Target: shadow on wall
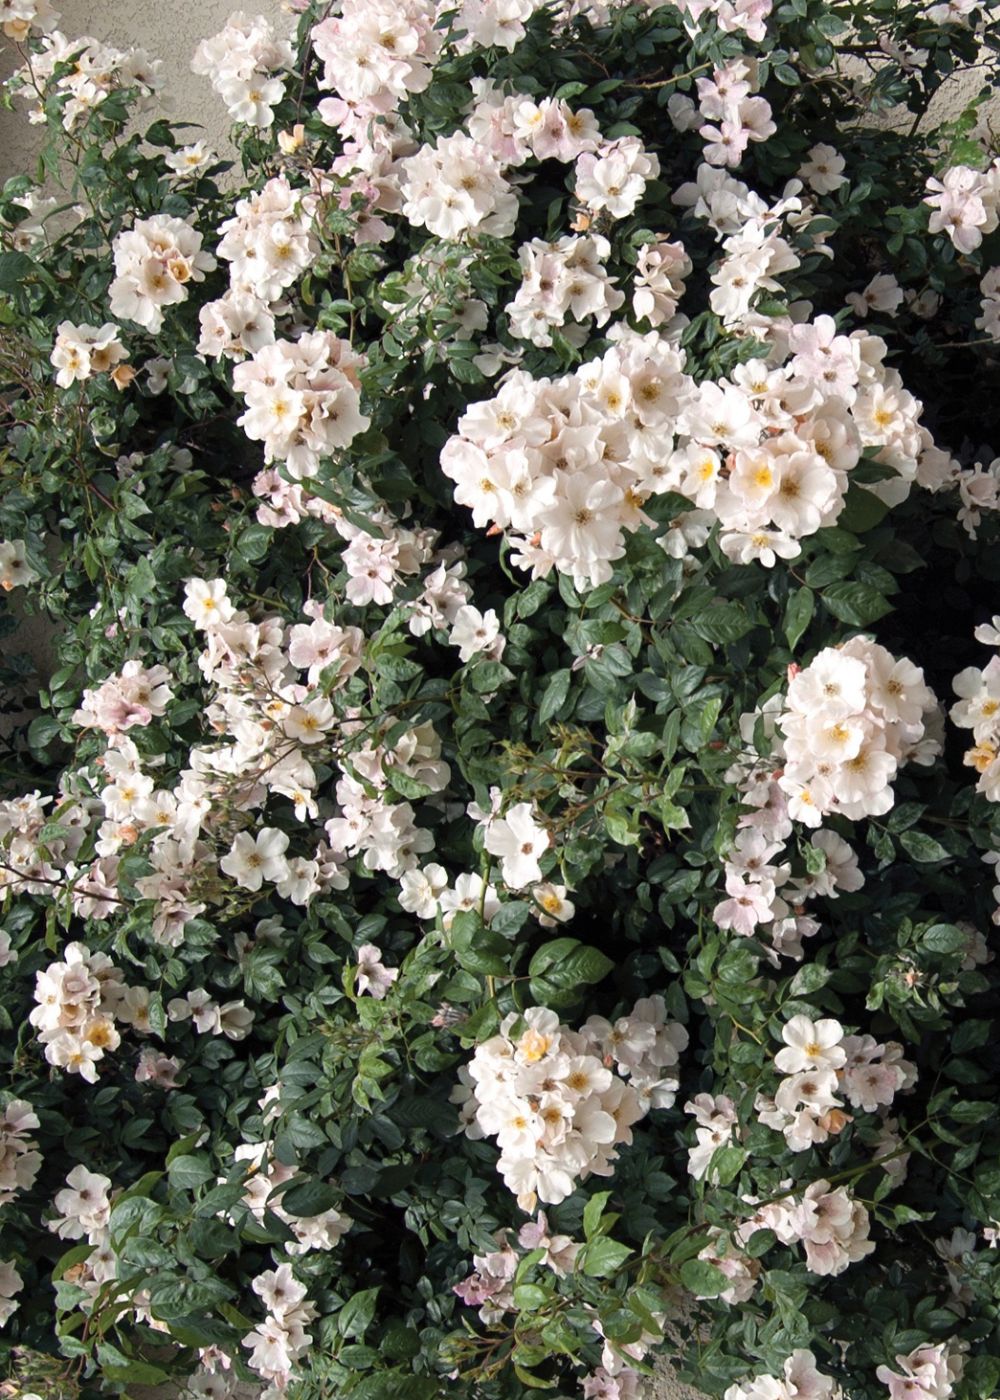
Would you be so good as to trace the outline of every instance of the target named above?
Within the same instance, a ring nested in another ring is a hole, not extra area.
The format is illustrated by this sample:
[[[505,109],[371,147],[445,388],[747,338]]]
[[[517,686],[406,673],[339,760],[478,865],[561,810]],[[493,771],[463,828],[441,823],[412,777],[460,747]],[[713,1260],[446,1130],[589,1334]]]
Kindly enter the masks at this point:
[[[70,38],[89,35],[123,48],[141,44],[153,59],[163,59],[164,116],[199,124],[203,131],[190,130],[188,140],[206,139],[221,156],[234,154],[228,139],[228,115],[207,80],[190,72],[191,56],[197,43],[221,30],[239,0],[175,0],[171,6],[154,6],[147,0],[56,0],[60,30]],[[0,109],[0,181],[31,170],[42,141],[42,131],[27,121],[26,106],[18,103],[12,112]],[[16,596],[11,607],[22,619],[16,633],[3,639],[4,651],[27,654],[43,685],[53,668],[52,625],[45,616],[25,616]],[[265,14],[279,26],[291,28],[294,20],[282,11],[279,0],[256,0],[253,12]],[[16,48],[0,36],[0,79],[5,79],[20,63]],[[0,717],[0,732],[8,731],[16,716]]]
[[[189,140],[207,139],[221,155],[233,153],[227,138],[228,120],[224,107],[207,80],[190,73],[190,59],[197,43],[222,29],[231,12],[239,7],[238,0],[174,0],[170,6],[153,5],[149,0],[53,0],[60,15],[59,29],[70,38],[88,34],[122,48],[140,44],[152,58],[163,60],[164,90],[170,105],[163,115],[200,124],[205,130],[189,132]],[[28,169],[40,144],[39,134],[26,120],[20,107],[13,112],[0,111],[0,180]],[[258,0],[249,8],[290,29],[294,20],[283,12],[279,0]],[[0,76],[6,77],[18,63],[17,51],[0,37]]]
[[[923,131],[957,118],[984,87],[985,68],[964,68],[949,77],[935,94],[920,124]],[[981,108],[978,125],[984,131],[1000,132],[1000,92],[994,91],[991,97]],[[897,112],[884,113],[873,119],[871,125],[887,129],[903,129],[912,125],[912,115],[900,107]],[[873,70],[862,59],[848,58],[844,62],[843,71],[847,76],[864,85],[870,80]]]

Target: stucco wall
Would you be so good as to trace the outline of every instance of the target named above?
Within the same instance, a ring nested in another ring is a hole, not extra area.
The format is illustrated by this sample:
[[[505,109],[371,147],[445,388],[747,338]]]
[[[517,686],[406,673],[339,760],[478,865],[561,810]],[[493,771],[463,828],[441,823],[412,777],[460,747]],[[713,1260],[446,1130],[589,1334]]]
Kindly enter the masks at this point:
[[[240,0],[175,0],[169,5],[157,5],[151,0],[57,0],[61,30],[69,36],[89,34],[122,46],[141,43],[153,57],[164,60],[165,93],[171,101],[175,117],[204,125],[204,133],[191,133],[192,140],[201,134],[221,152],[229,150],[225,109],[206,78],[197,77],[190,72],[190,58],[197,42],[221,29],[230,13],[240,5]],[[38,133],[28,125],[21,113],[0,111],[0,180],[25,168],[38,141]],[[955,117],[983,84],[982,70],[972,69],[958,74],[940,90],[926,119],[926,124]],[[290,31],[294,20],[282,10],[280,0],[244,0],[247,12],[264,14]],[[984,118],[996,130],[1000,129],[1000,94],[995,94],[984,110]],[[0,35],[0,75],[7,76],[15,55]],[[860,77],[864,75],[863,65],[857,64]]]
[[[928,109],[921,122],[921,130],[926,131],[958,117],[969,103],[987,86],[987,66],[983,64],[975,67],[964,68],[949,77],[935,94]],[[1000,94],[994,89],[980,111],[978,129],[983,133],[1000,130]],[[909,128],[912,124],[912,116],[905,108],[901,107],[872,120],[872,126]],[[845,65],[847,72],[863,84],[870,78],[872,69],[862,60],[849,60]]]
[[[220,31],[231,12],[241,7],[242,0],[175,0],[164,6],[149,0],[54,0],[61,17],[59,28],[71,39],[86,34],[124,48],[134,44],[142,45],[152,57],[163,60],[164,92],[172,104],[166,114],[181,120],[203,124],[204,132],[189,132],[189,139],[207,138],[220,153],[230,149],[226,136],[228,121],[225,109],[206,78],[196,76],[190,72],[191,55],[198,41]],[[0,179],[26,169],[39,134],[28,124],[20,108],[13,113],[0,110]],[[289,33],[294,25],[293,17],[282,12],[279,0],[245,0],[241,8],[252,14],[262,13]],[[0,72],[6,77],[17,60],[8,43],[0,35]]]
[[[153,58],[163,59],[165,112],[179,120],[201,123],[205,130],[187,133],[190,141],[203,137],[221,154],[230,153],[227,112],[208,80],[190,72],[191,57],[197,42],[219,31],[241,0],[174,0],[168,5],[159,5],[150,0],[56,0],[62,32],[72,39],[86,34],[123,48],[141,44]],[[41,142],[41,130],[27,122],[26,104],[16,104],[13,111],[0,110],[0,181],[29,169]],[[16,635],[16,649],[29,654],[40,676],[45,678],[52,670],[51,629],[44,617],[28,616]],[[295,20],[281,10],[280,0],[248,0],[246,7],[251,13],[262,13],[290,32]],[[0,77],[5,78],[21,62],[14,47],[0,33]],[[17,611],[20,598],[15,593],[11,601]],[[7,729],[16,717],[7,717]]]

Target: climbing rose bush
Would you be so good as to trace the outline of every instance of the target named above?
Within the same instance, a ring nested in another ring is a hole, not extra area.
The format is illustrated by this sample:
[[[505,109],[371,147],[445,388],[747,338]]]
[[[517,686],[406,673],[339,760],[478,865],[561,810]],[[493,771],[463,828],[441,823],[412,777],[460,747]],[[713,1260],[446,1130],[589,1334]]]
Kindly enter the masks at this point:
[[[0,613],[4,726],[0,828],[0,1310],[6,1371],[18,1393],[86,1400],[169,1379],[183,1400],[229,1400],[247,1380],[270,1398],[639,1400],[661,1353],[706,1394],[738,1400],[986,1400],[1000,1388],[1000,1131],[996,1118],[1000,807],[999,411],[1000,148],[981,106],[998,84],[1000,19],[986,0],[934,4],[849,0],[353,0],[234,15],[192,58],[236,124],[226,153],[164,118],[161,63],[145,52],[63,32],[49,0],[0,0],[0,28],[17,53],[4,100],[45,130],[41,161],[0,194]],[[941,122],[934,94],[965,69],[979,86],[959,118]],[[31,616],[53,627],[53,663],[38,675],[17,630]]]

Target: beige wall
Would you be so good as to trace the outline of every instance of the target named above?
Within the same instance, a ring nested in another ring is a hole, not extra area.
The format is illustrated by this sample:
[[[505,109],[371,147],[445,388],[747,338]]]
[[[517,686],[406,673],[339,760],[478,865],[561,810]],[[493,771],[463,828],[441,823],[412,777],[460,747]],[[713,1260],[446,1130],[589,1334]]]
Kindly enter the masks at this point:
[[[190,59],[197,42],[221,30],[231,11],[242,6],[249,14],[263,13],[287,33],[293,28],[293,18],[282,11],[281,0],[174,0],[166,6],[151,0],[56,0],[62,31],[70,37],[89,34],[122,47],[141,43],[152,57],[162,59],[168,117],[202,124],[204,132],[190,131],[189,140],[204,136],[220,154],[232,153],[227,139],[228,114],[207,80],[190,72]],[[40,140],[38,130],[28,123],[20,106],[14,112],[0,111],[0,180],[27,169]],[[962,71],[942,87],[924,121],[924,127],[955,117],[984,84],[984,69]],[[0,76],[6,76],[18,59],[12,47],[0,34]],[[984,109],[984,124],[1000,131],[1000,94],[996,93]],[[857,62],[851,69],[863,80],[866,70]]]
[[[975,67],[962,69],[951,75],[936,92],[928,110],[921,121],[920,130],[925,132],[939,125],[957,118],[965,108],[987,85],[988,66],[984,63]],[[1000,92],[995,90],[980,110],[977,132],[981,134],[1000,129]],[[913,117],[902,107],[881,117],[871,125],[889,128],[909,128]],[[849,58],[844,63],[844,71],[863,84],[870,78],[872,70],[864,61]],[[991,54],[991,59],[995,66],[996,56]]]
[[[208,80],[190,72],[191,57],[197,42],[218,32],[242,0],[175,0],[165,6],[150,0],[56,0],[61,31],[70,38],[89,35],[122,48],[143,45],[152,58],[163,59],[165,115],[203,125],[205,130],[185,133],[190,142],[204,136],[220,154],[230,153],[227,112]],[[13,111],[0,110],[0,181],[29,170],[41,140],[41,130],[27,122],[26,104],[16,104]],[[30,654],[42,678],[52,670],[51,629],[44,617],[28,616],[16,636],[15,647]],[[262,13],[288,33],[295,21],[282,11],[279,0],[243,0],[243,6],[251,14]],[[0,76],[5,78],[20,62],[15,48],[0,33]]]
[[[164,94],[171,104],[165,114],[179,120],[202,123],[206,130],[187,133],[188,140],[207,139],[221,153],[229,149],[226,136],[228,118],[220,98],[215,94],[207,78],[194,76],[190,70],[191,55],[199,41],[220,31],[231,12],[242,7],[248,14],[264,14],[284,32],[291,32],[295,19],[282,11],[279,0],[173,0],[167,5],[150,0],[53,0],[61,16],[59,27],[70,39],[87,34],[123,48],[133,45],[143,45],[151,57],[163,60]],[[26,169],[38,142],[38,132],[26,122],[22,106],[12,112],[0,111],[0,180]],[[17,55],[0,34],[0,71],[5,77],[17,63]]]

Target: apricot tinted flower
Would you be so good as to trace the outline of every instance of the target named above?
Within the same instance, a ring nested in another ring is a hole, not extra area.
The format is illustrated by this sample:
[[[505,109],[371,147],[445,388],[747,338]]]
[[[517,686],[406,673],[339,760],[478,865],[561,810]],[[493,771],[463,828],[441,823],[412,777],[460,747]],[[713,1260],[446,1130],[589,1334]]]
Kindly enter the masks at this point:
[[[845,299],[860,318],[866,317],[869,311],[883,311],[893,316],[904,299],[904,292],[892,274],[880,274],[873,278],[861,293],[849,293]]]
[[[501,637],[499,620],[495,611],[491,609],[484,614],[471,605],[462,605],[456,613],[449,639],[452,645],[459,647],[459,660],[466,663],[478,654],[484,651],[496,660],[502,652],[505,639]]]
[[[841,1043],[845,1031],[840,1022],[828,1017],[812,1022],[808,1016],[794,1016],[781,1029],[781,1037],[786,1047],[774,1056],[774,1064],[784,1074],[794,1074],[806,1069],[839,1069],[847,1058]]]
[[[746,880],[741,873],[733,872],[726,877],[726,891],[729,898],[716,905],[713,911],[713,918],[718,927],[732,930],[740,936],[751,936],[760,923],[770,922],[775,916],[773,904],[775,891],[774,882],[767,880],[753,882]]]
[[[495,818],[487,825],[484,840],[486,851],[500,858],[504,883],[511,889],[519,889],[542,880],[539,858],[549,846],[551,839],[547,832],[535,822],[531,803],[520,803],[509,809],[504,818]]]
[[[950,1353],[948,1343],[925,1343],[907,1354],[895,1356],[896,1372],[886,1365],[877,1367],[876,1375],[888,1388],[890,1400],[948,1400],[963,1372],[963,1358],[960,1352]]]
[[[576,162],[576,194],[578,199],[594,211],[604,210],[613,220],[625,217],[633,211],[645,191],[647,179],[654,179],[659,172],[659,158],[646,152],[639,138],[628,136],[607,144],[595,152],[582,154]]]
[[[359,995],[366,993],[379,1000],[384,999],[393,983],[398,979],[399,968],[388,968],[381,963],[382,952],[375,944],[364,944],[358,950],[358,956],[355,986]]]
[[[15,1260],[0,1260],[0,1328],[6,1323],[20,1305],[15,1299],[16,1295],[23,1288],[23,1280],[16,1267]]]
[[[799,177],[807,182],[816,193],[823,194],[831,193],[847,182],[844,172],[846,161],[831,145],[821,143],[813,147],[808,153],[808,159],[798,170]]]
[[[402,212],[412,226],[425,227],[440,238],[454,240],[470,229],[506,238],[512,233],[517,219],[518,203],[516,195],[502,174],[500,163],[466,134],[460,131],[448,136],[439,136],[433,146],[426,145],[402,162]]]
[[[930,177],[925,184],[929,193],[923,201],[932,208],[928,226],[930,233],[945,232],[960,252],[969,253],[979,247],[985,235],[997,228],[1000,199],[1000,182],[997,178],[998,168],[995,164],[985,173],[963,165],[949,167],[939,179]]]
[[[254,836],[247,832],[238,833],[228,854],[221,859],[220,868],[243,888],[255,892],[260,890],[264,880],[274,883],[284,880],[288,873],[288,863],[284,855],[289,843],[288,835],[278,829],[263,828]]]
[[[58,326],[56,340],[49,360],[56,369],[56,384],[63,388],[68,388],[77,381],[83,381],[95,374],[109,371],[127,355],[118,338],[120,329],[111,322],[98,327],[62,321]]]
[[[110,1217],[110,1201],[108,1193],[112,1180],[101,1174],[92,1172],[81,1164],[72,1169],[66,1179],[66,1186],[56,1194],[54,1204],[62,1219],[49,1221],[49,1228],[64,1239],[78,1239],[106,1226]]]
[[[202,281],[216,266],[215,258],[202,250],[202,234],[183,219],[163,214],[136,221],[133,228],[117,235],[114,242],[116,276],[108,290],[111,313],[121,319],[130,319],[154,333],[162,328],[164,307],[184,301],[188,295],[188,283]]]
[[[232,619],[234,611],[233,606],[226,596],[226,585],[224,580],[220,579],[211,580],[189,579],[185,586],[185,600],[183,606],[184,613],[198,625],[205,628],[215,627]]]
[[[10,541],[0,541],[0,588],[8,592],[15,587],[27,585],[40,577],[27,561],[25,541],[18,539]]]
[[[532,888],[531,894],[538,908],[536,912],[540,924],[545,927],[551,927],[569,921],[575,913],[575,906],[567,897],[567,888],[562,885],[545,882]]]
[[[781,1378],[764,1375],[731,1386],[725,1393],[723,1400],[841,1400],[841,1392],[834,1380],[818,1371],[814,1354],[809,1350],[795,1349],[784,1363]]]
[[[213,150],[202,140],[174,151],[165,157],[164,163],[176,177],[182,178],[195,176],[212,164],[217,158]]]
[[[223,30],[197,46],[191,62],[192,71],[209,78],[215,91],[222,97],[233,120],[260,127],[269,126],[273,121],[273,109],[284,95],[284,82],[277,74],[293,65],[294,57],[291,45],[287,39],[278,37],[271,23],[262,14],[251,17],[240,11],[232,14]]]

